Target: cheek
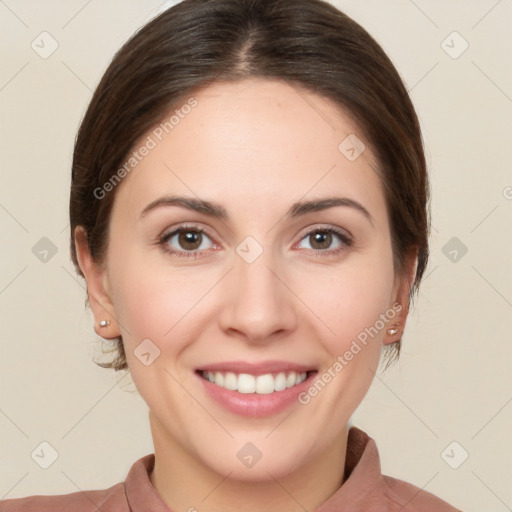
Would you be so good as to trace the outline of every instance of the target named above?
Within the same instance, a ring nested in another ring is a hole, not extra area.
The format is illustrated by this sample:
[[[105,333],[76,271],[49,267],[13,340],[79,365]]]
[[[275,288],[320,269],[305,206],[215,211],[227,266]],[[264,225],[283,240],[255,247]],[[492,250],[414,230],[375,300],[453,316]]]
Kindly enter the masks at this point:
[[[191,321],[195,323],[198,313],[194,306],[205,292],[204,286],[192,283],[188,277],[174,273],[171,279],[162,269],[150,268],[140,262],[126,260],[116,272],[116,298],[115,306],[119,321],[122,325],[122,333],[127,361],[134,382],[139,392],[149,406],[154,410],[166,409],[176,411],[182,403],[191,406],[189,397],[172,377],[179,374],[176,366],[181,354],[195,337],[191,335]],[[149,352],[149,356],[144,360],[144,354]]]
[[[346,351],[354,340],[364,341],[365,335],[378,346],[388,324],[383,324],[381,315],[385,314],[390,308],[394,279],[393,265],[391,256],[383,255],[382,259],[367,259],[359,264],[341,268],[328,274],[323,278],[317,274],[315,278],[307,281],[308,287],[307,294],[309,307],[317,314],[325,328],[325,334],[322,338],[326,349],[332,357],[336,357]],[[379,330],[377,335],[374,330]]]
[[[123,263],[112,269],[113,294],[115,309],[120,323],[126,351],[133,351],[144,339],[150,339],[160,350],[162,356],[172,356],[168,362],[172,364],[172,360],[186,346],[191,335],[191,328],[199,323],[202,310],[201,300],[220,278],[212,272],[201,272],[191,267],[172,271],[164,265],[148,265],[148,256],[134,252],[120,260]]]
[[[326,436],[335,436],[340,424],[344,424],[364,398],[374,377],[381,355],[384,336],[388,327],[397,313],[390,305],[393,282],[392,266],[387,269],[380,264],[377,271],[368,271],[364,273],[343,273],[330,280],[329,293],[325,293],[325,283],[317,282],[316,304],[311,308],[319,311],[323,324],[328,326],[329,330],[322,328],[323,335],[318,337],[324,351],[328,356],[324,360],[316,380],[300,399],[300,403],[310,405],[320,421],[328,425],[324,431]]]
[[[131,344],[135,344],[145,338],[157,340],[159,345],[167,340],[175,338],[174,332],[180,328],[180,323],[187,313],[187,306],[192,300],[188,297],[194,293],[189,287],[184,289],[175,281],[171,282],[167,280],[158,278],[152,278],[151,274],[140,272],[137,276],[122,282],[119,291],[119,299],[116,303],[116,312],[118,312],[120,321],[127,332],[123,332],[123,339]]]
[[[126,351],[132,350],[143,340],[147,338],[151,339],[162,336],[165,323],[168,331],[172,317],[168,311],[163,315],[163,294],[156,273],[132,250],[128,247],[124,248],[121,244],[112,242],[109,249],[109,257],[110,263],[109,280],[111,284],[111,295],[116,313],[120,326]]]

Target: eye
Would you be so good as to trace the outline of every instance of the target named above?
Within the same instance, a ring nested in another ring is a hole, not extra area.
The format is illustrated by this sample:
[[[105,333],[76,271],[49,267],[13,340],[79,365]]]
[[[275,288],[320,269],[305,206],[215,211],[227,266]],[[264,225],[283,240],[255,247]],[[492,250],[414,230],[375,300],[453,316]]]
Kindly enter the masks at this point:
[[[307,248],[309,247],[303,247],[302,241],[306,241],[310,245],[310,249],[319,255],[332,254],[338,254],[352,244],[352,239],[345,233],[340,230],[331,227],[329,228],[316,228],[308,232],[305,237],[302,238],[299,248]],[[332,249],[333,241],[335,243],[337,238],[338,242]]]
[[[195,258],[201,257],[202,252],[212,248],[216,247],[212,240],[204,230],[196,226],[181,226],[162,237],[159,242],[165,252],[178,257]],[[352,244],[352,240],[349,235],[342,231],[331,227],[321,227],[309,231],[301,240],[299,247],[309,249],[316,255],[320,256],[327,255],[335,255],[341,252],[347,248]],[[310,244],[309,248],[303,246],[303,240]],[[334,241],[336,245],[332,247]]]
[[[179,257],[188,257],[197,258],[199,254],[199,251],[204,251],[209,249],[208,245],[208,241],[214,246],[212,241],[205,231],[195,226],[180,226],[179,228],[163,236],[159,242],[165,251]]]

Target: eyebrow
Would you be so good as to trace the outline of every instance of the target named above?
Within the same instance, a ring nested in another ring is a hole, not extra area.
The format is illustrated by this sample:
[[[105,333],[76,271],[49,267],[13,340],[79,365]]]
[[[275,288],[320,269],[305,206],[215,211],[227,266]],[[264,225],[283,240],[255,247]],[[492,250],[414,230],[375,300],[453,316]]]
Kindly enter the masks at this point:
[[[183,196],[164,196],[152,202],[144,208],[140,215],[141,218],[145,216],[150,212],[158,208],[172,206],[176,206],[199,212],[212,218],[225,219],[230,219],[226,209],[217,203],[200,199]],[[309,213],[328,209],[339,206],[352,208],[363,214],[372,225],[374,225],[374,221],[368,210],[360,203],[352,199],[343,197],[329,197],[320,199],[296,202],[289,208],[284,217],[289,218],[296,218]]]

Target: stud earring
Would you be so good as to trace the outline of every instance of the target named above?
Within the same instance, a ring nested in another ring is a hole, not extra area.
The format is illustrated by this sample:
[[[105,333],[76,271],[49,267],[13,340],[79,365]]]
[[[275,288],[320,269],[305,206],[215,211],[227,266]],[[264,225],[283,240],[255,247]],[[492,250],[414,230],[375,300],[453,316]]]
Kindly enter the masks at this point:
[[[387,332],[388,335],[394,335],[398,332],[398,328],[399,323],[398,323],[393,327],[388,329]]]
[[[106,320],[102,320],[99,322],[99,326],[102,327],[108,327],[110,325],[110,321]]]

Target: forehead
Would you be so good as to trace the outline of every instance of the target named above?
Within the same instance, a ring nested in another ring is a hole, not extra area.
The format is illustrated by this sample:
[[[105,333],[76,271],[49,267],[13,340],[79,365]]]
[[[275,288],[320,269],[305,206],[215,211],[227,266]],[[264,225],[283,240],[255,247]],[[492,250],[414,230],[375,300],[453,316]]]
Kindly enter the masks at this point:
[[[262,79],[252,79],[246,81],[214,84],[192,94],[177,105],[134,145],[135,150],[151,141],[151,148],[123,181],[116,200],[141,211],[147,203],[166,193],[181,193],[222,202],[236,208],[252,209],[253,213],[269,207],[286,206],[302,198],[320,196],[337,192],[362,202],[371,203],[374,210],[384,207],[383,191],[375,171],[375,159],[357,127],[341,107],[327,99],[281,81]],[[364,147],[358,159],[353,157]]]

